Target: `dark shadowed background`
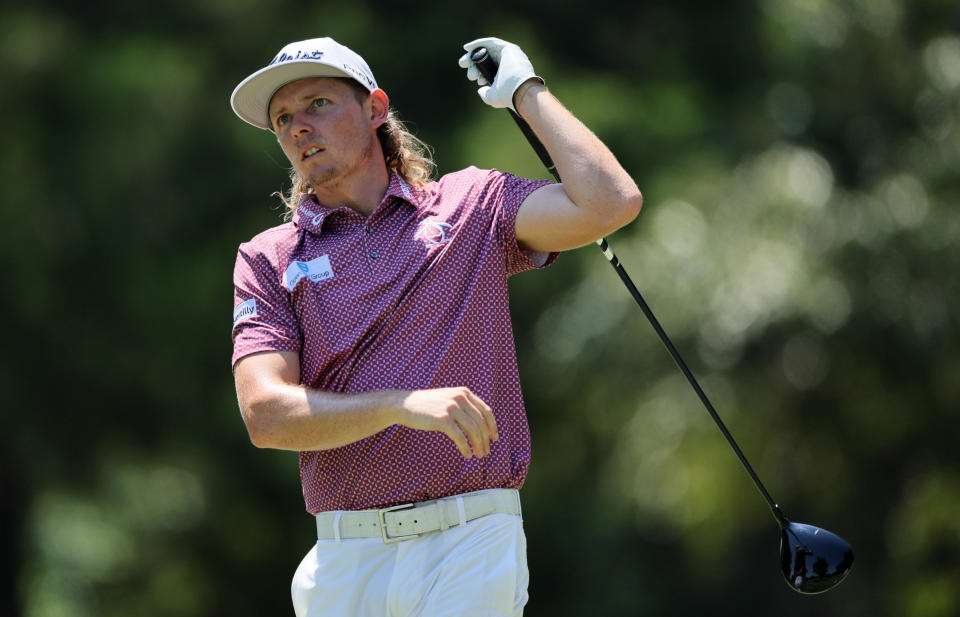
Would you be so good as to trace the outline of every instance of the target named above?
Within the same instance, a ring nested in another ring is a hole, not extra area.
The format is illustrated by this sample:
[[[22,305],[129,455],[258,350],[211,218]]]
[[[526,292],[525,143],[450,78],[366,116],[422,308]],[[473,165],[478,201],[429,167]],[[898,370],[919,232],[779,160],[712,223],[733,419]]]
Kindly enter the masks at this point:
[[[790,517],[835,531],[853,544],[857,560],[847,581],[826,595],[806,597],[790,592],[778,573],[777,528],[758,493],[618,280],[594,246],[568,253],[550,270],[513,278],[513,308],[521,371],[533,433],[534,461],[523,495],[531,572],[529,615],[871,615],[945,617],[960,614],[960,277],[960,4],[947,0],[742,0],[703,10],[700,2],[516,2],[475,14],[435,0],[414,3],[178,0],[163,3],[41,2],[0,8],[3,129],[0,133],[0,315],[6,325],[1,358],[0,536],[8,574],[0,579],[0,614],[36,617],[291,615],[288,580],[315,533],[300,497],[296,455],[252,447],[238,412],[230,369],[233,262],[237,245],[280,220],[279,201],[270,194],[286,187],[286,161],[271,135],[240,122],[227,105],[233,86],[291,41],[329,34],[364,55],[403,118],[434,150],[442,173],[473,164],[540,178],[546,174],[506,114],[484,106],[456,64],[464,41],[491,34],[519,43],[552,90],[610,146],[646,194],[644,212],[610,241],[761,476]]]

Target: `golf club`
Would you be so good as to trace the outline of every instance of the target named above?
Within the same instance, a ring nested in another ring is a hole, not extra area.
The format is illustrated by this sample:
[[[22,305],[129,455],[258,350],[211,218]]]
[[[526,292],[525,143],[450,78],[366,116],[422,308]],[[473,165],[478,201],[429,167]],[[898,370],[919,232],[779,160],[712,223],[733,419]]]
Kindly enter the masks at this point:
[[[789,521],[765,488],[698,383],[605,239],[601,238],[596,242],[633,297],[724,436],[766,501],[780,528],[780,559],[781,571],[789,587],[801,593],[812,594],[824,592],[839,584],[848,574],[853,562],[853,553],[849,544],[837,535],[818,527]],[[515,111],[507,109],[534,149],[549,172],[561,183],[560,177],[550,156],[529,125]],[[481,47],[471,52],[471,58],[484,78],[492,85],[497,71],[496,63],[485,47]]]

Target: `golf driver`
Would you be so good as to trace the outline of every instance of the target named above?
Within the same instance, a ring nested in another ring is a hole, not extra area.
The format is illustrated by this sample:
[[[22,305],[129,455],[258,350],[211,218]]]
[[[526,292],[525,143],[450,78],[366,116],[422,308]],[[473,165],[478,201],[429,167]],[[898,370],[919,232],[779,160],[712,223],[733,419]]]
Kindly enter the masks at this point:
[[[801,593],[812,594],[824,592],[839,584],[848,574],[853,562],[853,553],[849,544],[837,535],[818,527],[789,521],[764,486],[667,335],[605,239],[600,238],[597,244],[635,300],[739,459],[767,503],[780,528],[780,559],[781,571],[789,587]],[[529,125],[513,109],[507,109],[534,149],[549,172],[560,182],[560,177],[550,156]],[[498,66],[487,50],[482,47],[472,51],[471,58],[484,78],[492,85]]]

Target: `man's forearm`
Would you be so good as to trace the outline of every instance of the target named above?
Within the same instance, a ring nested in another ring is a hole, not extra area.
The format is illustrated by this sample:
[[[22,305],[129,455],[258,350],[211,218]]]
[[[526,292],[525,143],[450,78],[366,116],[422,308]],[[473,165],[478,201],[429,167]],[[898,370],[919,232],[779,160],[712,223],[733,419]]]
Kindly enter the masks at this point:
[[[240,361],[236,370],[238,401],[252,442],[259,447],[298,451],[326,450],[346,445],[373,435],[397,423],[415,430],[436,431],[446,434],[465,458],[487,456],[491,444],[498,436],[495,417],[490,407],[467,387],[450,387],[419,390],[390,390],[345,394],[313,390],[290,382],[298,371],[296,358],[287,353],[254,355]]]
[[[406,393],[398,391],[381,391],[352,394],[343,394],[311,390],[299,385],[275,384],[264,396],[244,406],[244,417],[252,442],[258,447],[298,451],[321,450],[339,447],[368,437],[398,422],[398,410]]]
[[[528,123],[543,143],[555,163],[566,193],[574,204],[603,218],[623,218],[630,220],[635,217],[642,203],[642,197],[636,184],[601,140],[558,101],[539,81],[530,79],[515,92],[514,103],[519,113]]]

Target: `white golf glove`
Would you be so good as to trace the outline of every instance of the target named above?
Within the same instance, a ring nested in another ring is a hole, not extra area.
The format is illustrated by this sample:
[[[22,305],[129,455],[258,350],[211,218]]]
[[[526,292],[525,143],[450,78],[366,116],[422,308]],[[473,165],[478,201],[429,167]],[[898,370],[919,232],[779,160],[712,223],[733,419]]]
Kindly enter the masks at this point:
[[[487,37],[474,40],[464,45],[466,52],[459,60],[459,67],[467,69],[467,78],[476,82],[481,86],[478,90],[478,94],[485,103],[496,108],[509,108],[515,112],[513,97],[517,89],[531,77],[544,83],[543,79],[536,75],[531,63],[519,46],[495,37]],[[488,84],[487,80],[481,75],[470,57],[471,53],[479,47],[485,47],[493,59],[499,65],[493,84]]]

